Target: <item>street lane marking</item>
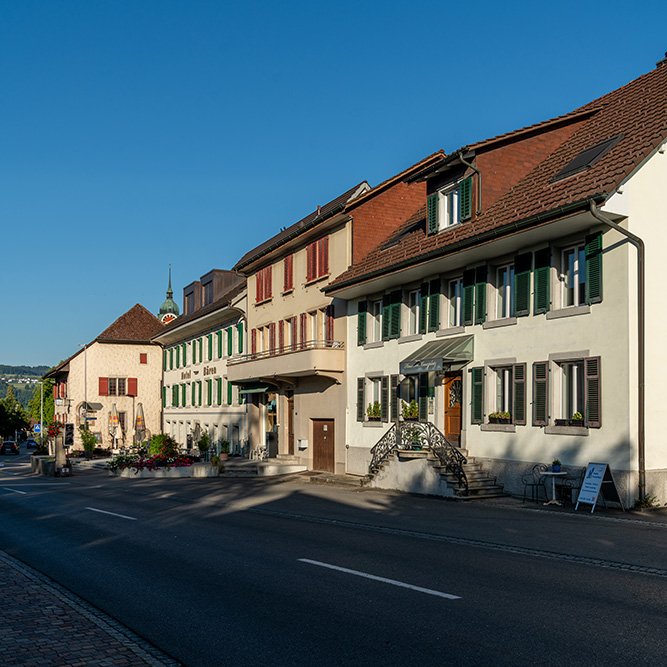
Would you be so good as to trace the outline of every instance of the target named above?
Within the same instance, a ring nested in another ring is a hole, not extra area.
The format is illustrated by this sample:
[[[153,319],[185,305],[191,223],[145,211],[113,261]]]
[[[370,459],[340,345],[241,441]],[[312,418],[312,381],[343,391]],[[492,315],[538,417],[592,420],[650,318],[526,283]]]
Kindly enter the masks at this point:
[[[454,595],[416,586],[395,580],[377,576],[362,572],[325,563],[308,559],[297,559],[302,562],[326,568],[388,584],[413,590],[419,592],[452,600],[461,599],[460,596]]]
[[[2,486],[3,490],[5,490],[10,491],[21,494],[27,494],[27,492],[21,491],[14,489],[3,487]]]
[[[92,511],[122,518],[130,520],[137,520],[137,518],[115,513],[95,508],[89,507],[84,508],[91,511]]]

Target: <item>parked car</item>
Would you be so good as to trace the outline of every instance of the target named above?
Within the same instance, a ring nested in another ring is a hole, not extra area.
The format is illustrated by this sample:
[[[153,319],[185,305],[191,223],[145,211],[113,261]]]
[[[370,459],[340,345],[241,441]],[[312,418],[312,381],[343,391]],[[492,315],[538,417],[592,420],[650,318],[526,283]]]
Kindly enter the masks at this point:
[[[0,454],[4,455],[5,454],[13,454],[17,455],[21,453],[18,445],[14,441],[6,440],[0,446]]]
[[[36,449],[40,446],[38,444],[34,439],[30,439],[26,441],[26,448],[29,449]]]

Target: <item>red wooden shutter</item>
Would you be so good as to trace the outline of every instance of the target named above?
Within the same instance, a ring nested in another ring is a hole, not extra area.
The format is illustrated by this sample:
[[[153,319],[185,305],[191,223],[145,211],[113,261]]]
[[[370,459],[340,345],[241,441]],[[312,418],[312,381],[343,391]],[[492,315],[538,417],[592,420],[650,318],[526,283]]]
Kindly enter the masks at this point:
[[[279,323],[278,331],[279,333],[279,352],[283,353],[284,349],[284,325],[285,323],[282,319]]]
[[[147,353],[140,353],[140,364],[147,364]],[[184,366],[185,364],[185,357],[184,359]]]
[[[307,274],[306,278],[308,282],[312,280],[316,277],[316,243],[314,242],[307,246]]]
[[[265,276],[265,288],[264,299],[268,299],[272,297],[272,266],[268,266],[265,270],[266,275]]]
[[[99,377],[99,395],[102,396],[109,396],[108,378],[106,377]]]
[[[302,349],[306,347],[307,333],[307,316],[304,312],[300,316],[300,341]]]
[[[318,263],[318,277],[326,275],[329,271],[328,262],[328,235],[318,241],[318,251],[317,255]]]
[[[293,316],[290,320],[290,344],[291,350],[297,349],[297,317]]]
[[[58,397],[57,393],[58,391],[57,386],[58,385],[54,384],[53,389],[53,396],[54,400]]]
[[[251,331],[251,352],[254,356],[255,355],[257,351],[257,333],[256,329],[253,328]]]
[[[275,354],[275,323],[269,323],[269,354]]]
[[[127,385],[127,396],[137,396],[138,383],[137,378],[128,378]]]
[[[325,338],[326,346],[330,347],[333,343],[334,331],[333,332],[334,316],[334,308],[333,303],[326,307],[325,324]]]

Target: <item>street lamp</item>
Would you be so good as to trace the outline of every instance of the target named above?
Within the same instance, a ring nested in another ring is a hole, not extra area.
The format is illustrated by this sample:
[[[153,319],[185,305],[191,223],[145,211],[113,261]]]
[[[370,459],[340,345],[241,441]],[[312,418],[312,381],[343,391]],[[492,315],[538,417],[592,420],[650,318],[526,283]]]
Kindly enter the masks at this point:
[[[79,344],[80,349],[82,346],[84,350],[84,408],[83,412],[84,420],[84,424],[87,428],[87,410],[88,406],[87,399],[87,344]]]

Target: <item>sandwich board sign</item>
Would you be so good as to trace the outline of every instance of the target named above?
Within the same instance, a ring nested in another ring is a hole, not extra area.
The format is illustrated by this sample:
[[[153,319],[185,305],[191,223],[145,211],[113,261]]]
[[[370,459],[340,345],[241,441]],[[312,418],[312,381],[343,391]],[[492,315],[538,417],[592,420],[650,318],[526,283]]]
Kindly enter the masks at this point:
[[[589,463],[580,489],[575,509],[576,512],[580,503],[589,504],[592,506],[591,513],[593,513],[598,498],[601,492],[606,507],[606,500],[620,504],[622,509],[624,509],[609,467],[607,463]]]

